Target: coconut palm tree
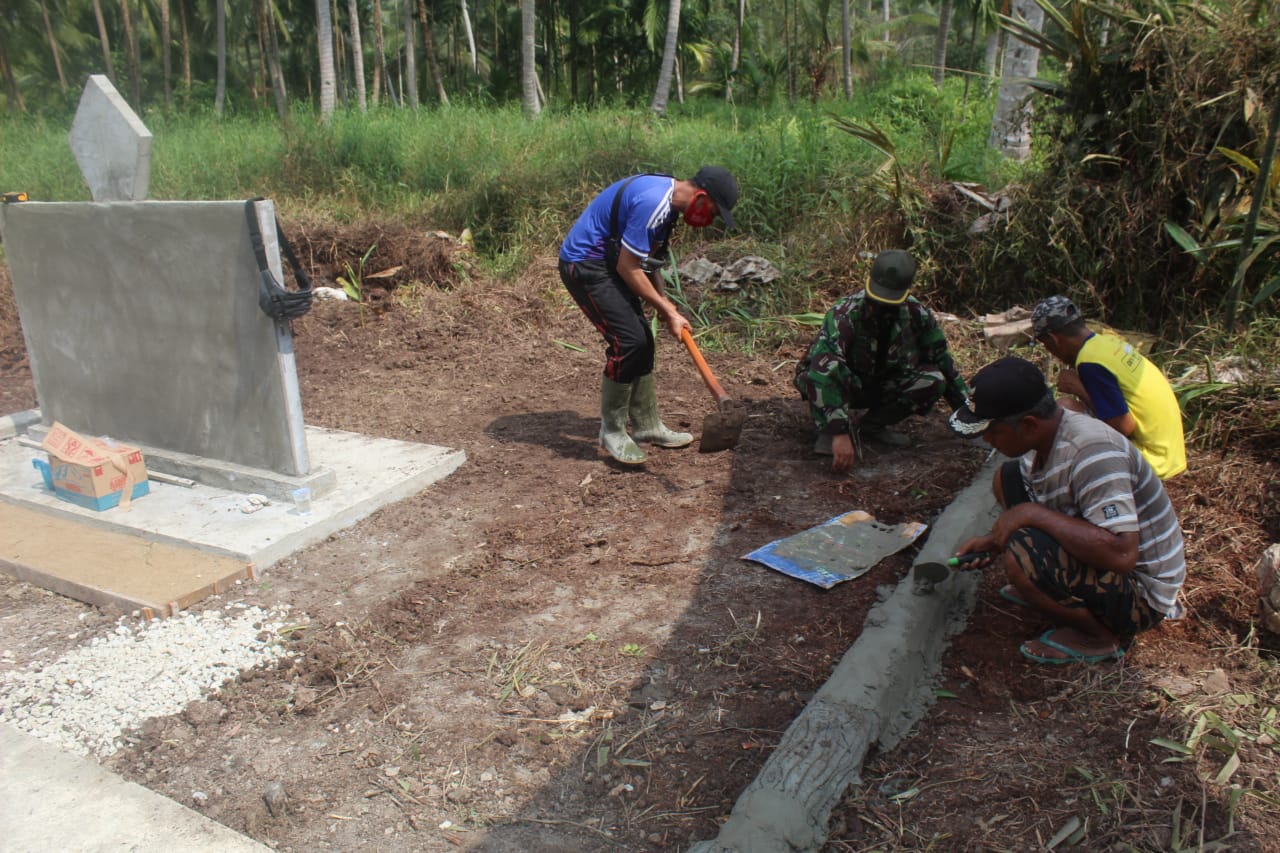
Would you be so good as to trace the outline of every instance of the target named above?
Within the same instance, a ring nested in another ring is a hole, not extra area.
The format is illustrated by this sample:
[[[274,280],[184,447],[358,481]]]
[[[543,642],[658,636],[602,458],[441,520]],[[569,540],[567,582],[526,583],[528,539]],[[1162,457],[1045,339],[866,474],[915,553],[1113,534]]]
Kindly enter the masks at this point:
[[[405,67],[403,77],[406,84],[404,97],[407,107],[416,110],[419,102],[418,96],[414,30],[413,0],[402,0],[402,12],[404,36]]]
[[[1024,160],[1029,156],[1031,147],[1031,106],[1029,98],[1033,90],[1028,81],[1035,77],[1038,70],[1039,48],[1019,37],[1016,30],[1010,33],[988,145],[1011,159]],[[1042,30],[1044,19],[1044,11],[1036,0],[1013,0],[1012,22],[1018,27],[1037,34]]]
[[[328,0],[315,0],[317,39],[319,66],[319,96],[320,114],[323,121],[328,121],[332,115],[335,105],[336,77],[332,31],[332,17]]]
[[[215,43],[217,68],[216,73],[215,98],[215,113],[220,116],[224,110],[226,90],[226,15],[225,0],[213,0],[215,8]],[[104,34],[104,49],[106,43]]]
[[[381,0],[373,0],[374,35],[376,59],[374,73],[374,83],[372,95],[372,100],[375,106],[379,103],[381,86],[386,85],[390,93],[390,80],[387,70]]]
[[[658,81],[650,109],[660,116],[664,115],[667,108],[675,63],[680,17],[681,0],[669,0],[665,41]]]
[[[939,12],[934,54],[934,79],[936,87],[941,90],[945,80],[945,73],[947,57],[947,48],[953,11],[953,0],[942,0]]]
[[[521,76],[522,108],[526,118],[535,119],[540,115],[541,110],[536,69],[535,39],[536,23],[534,0],[520,0],[522,38],[521,43]]]
[[[129,0],[121,0],[122,19],[125,38],[130,80],[131,104],[136,113],[141,111],[142,90],[140,50],[137,29],[133,26]]]
[[[348,0],[348,22],[353,58],[353,68],[355,76],[357,103],[361,112],[365,112],[367,108],[367,98],[363,59],[363,54],[358,6],[357,0]]]
[[[115,79],[115,73],[111,55],[108,33],[101,5],[101,0],[92,0],[92,4],[98,29],[99,39],[103,54],[105,72],[108,78],[114,85]]]

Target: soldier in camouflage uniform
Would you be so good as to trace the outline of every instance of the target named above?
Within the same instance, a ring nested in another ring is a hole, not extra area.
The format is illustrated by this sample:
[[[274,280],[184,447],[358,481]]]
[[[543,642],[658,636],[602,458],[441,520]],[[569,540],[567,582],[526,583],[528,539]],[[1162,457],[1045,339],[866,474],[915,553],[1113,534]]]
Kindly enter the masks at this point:
[[[796,368],[795,385],[809,405],[818,434],[814,452],[833,456],[832,470],[840,474],[851,469],[856,459],[856,439],[860,436],[898,446],[909,446],[909,437],[886,429],[913,414],[925,414],[944,396],[953,410],[964,404],[969,391],[952,360],[944,334],[930,310],[908,294],[917,264],[907,252],[892,250],[881,253],[873,263],[867,288],[841,300],[826,314],[820,335]]]

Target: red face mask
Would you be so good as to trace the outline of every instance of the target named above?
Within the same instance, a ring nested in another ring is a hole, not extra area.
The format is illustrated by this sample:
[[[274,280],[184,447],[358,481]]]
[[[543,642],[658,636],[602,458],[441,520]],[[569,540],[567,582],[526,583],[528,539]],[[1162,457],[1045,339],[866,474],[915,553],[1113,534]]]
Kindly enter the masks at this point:
[[[687,206],[683,214],[684,221],[693,228],[701,228],[709,226],[715,219],[717,208],[705,190],[698,190]]]

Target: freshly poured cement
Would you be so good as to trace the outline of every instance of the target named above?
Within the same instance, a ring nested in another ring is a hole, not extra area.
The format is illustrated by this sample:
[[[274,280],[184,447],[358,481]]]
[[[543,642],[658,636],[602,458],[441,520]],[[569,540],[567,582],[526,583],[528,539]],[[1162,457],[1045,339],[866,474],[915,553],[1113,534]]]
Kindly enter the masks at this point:
[[[44,424],[60,421],[71,429],[295,476],[308,473],[309,465],[288,324],[271,321],[257,306],[259,269],[251,247],[244,202],[21,203],[0,206],[0,226]],[[271,202],[259,202],[260,219],[271,222]],[[267,257],[278,269],[272,228]]]
[[[977,574],[956,574],[925,592],[911,573],[868,615],[861,634],[831,676],[789,728],[755,780],[742,793],[716,839],[694,845],[689,853],[789,853],[820,850],[827,837],[829,816],[850,785],[858,781],[867,750],[874,745],[891,749],[910,729],[933,700],[933,686],[948,636],[959,631],[974,603]],[[988,532],[997,514],[990,482],[999,457],[987,464],[936,521],[916,563],[944,561],[966,539]]]

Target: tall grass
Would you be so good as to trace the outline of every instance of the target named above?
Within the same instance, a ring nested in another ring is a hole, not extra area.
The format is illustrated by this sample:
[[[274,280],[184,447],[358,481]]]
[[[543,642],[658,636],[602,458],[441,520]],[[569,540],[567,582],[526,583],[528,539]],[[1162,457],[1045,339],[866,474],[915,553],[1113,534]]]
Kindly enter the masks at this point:
[[[878,153],[832,128],[828,112],[865,114],[895,128],[912,157],[935,146],[940,127],[958,125],[956,92],[937,93],[924,74],[908,74],[860,94],[857,100],[745,109],[716,103],[674,108],[663,121],[646,111],[620,108],[549,111],[538,122],[526,122],[515,107],[456,106],[446,110],[339,112],[327,125],[300,111],[283,124],[270,115],[155,114],[144,117],[154,136],[149,197],[157,199],[228,199],[260,195],[275,199],[284,216],[320,216],[340,221],[395,219],[455,232],[470,227],[482,254],[501,255],[556,243],[594,192],[616,179],[639,170],[688,176],[705,163],[722,163],[737,175],[744,189],[738,211],[739,237],[784,254],[795,251],[795,235],[826,230],[825,219],[837,231],[854,226],[864,211],[860,182],[878,163]],[[0,124],[0,189],[26,189],[36,200],[84,200],[89,195],[66,144],[66,128],[48,119],[18,117]],[[963,142],[968,180],[986,180],[982,141],[976,136]],[[990,106],[973,101],[967,109],[985,111],[989,121]]]

